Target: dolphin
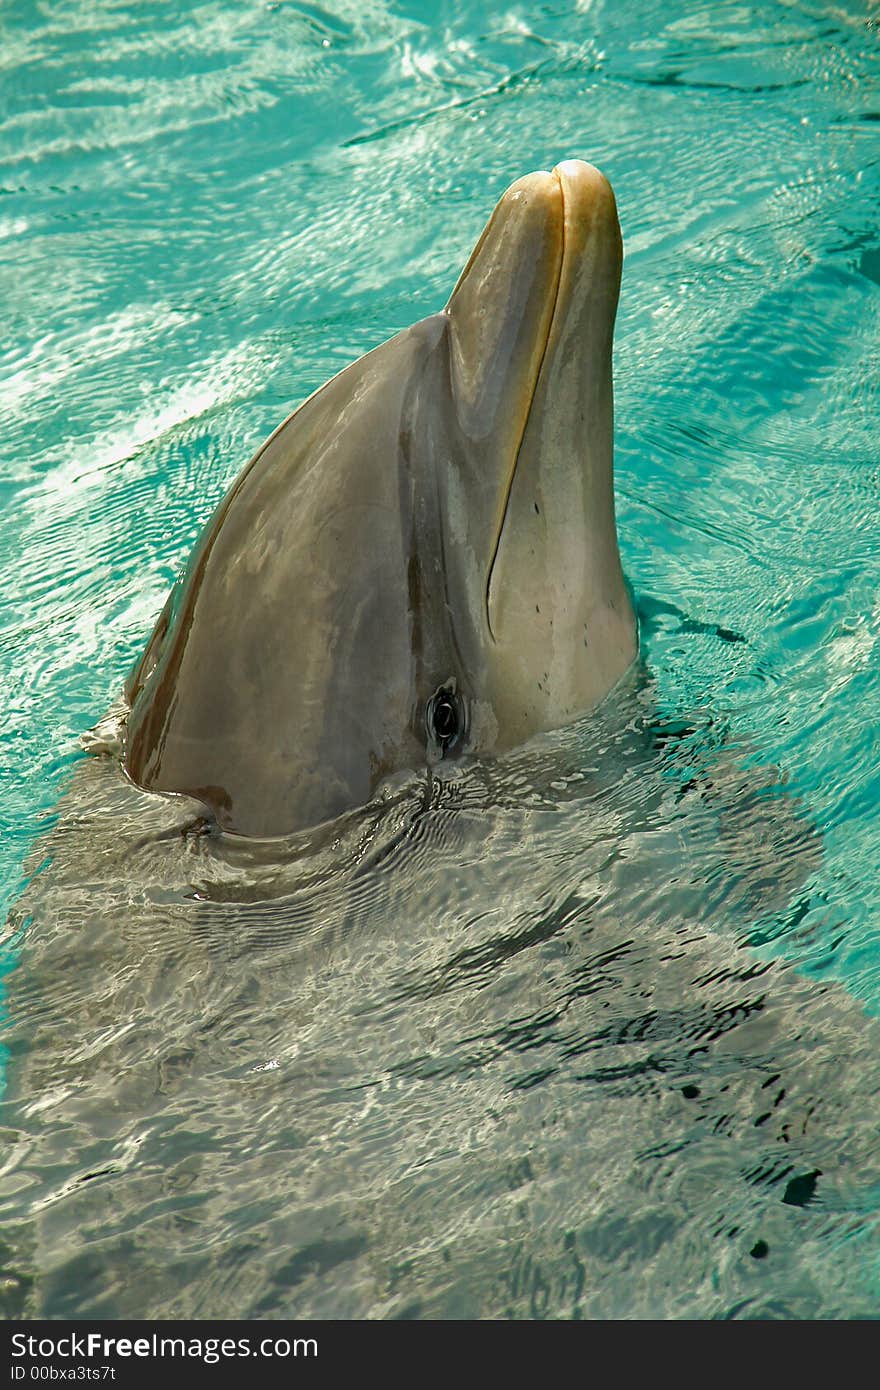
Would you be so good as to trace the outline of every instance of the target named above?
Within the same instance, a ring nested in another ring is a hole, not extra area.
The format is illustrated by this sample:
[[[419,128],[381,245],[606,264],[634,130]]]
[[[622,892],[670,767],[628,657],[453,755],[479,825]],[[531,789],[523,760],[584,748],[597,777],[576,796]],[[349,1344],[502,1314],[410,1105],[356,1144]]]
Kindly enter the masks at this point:
[[[620,561],[614,511],[612,342],[622,263],[622,244],[615,199],[606,177],[586,162],[569,160],[519,179],[503,194],[443,310],[422,320],[347,367],[308,399],[275,431],[240,474],[210,519],[126,686],[122,754],[128,778],[145,790],[187,794],[207,804],[221,828],[252,837],[283,835],[323,822],[367,801],[388,775],[466,754],[493,755],[570,722],[598,704],[631,666],[637,654],[637,624]]]

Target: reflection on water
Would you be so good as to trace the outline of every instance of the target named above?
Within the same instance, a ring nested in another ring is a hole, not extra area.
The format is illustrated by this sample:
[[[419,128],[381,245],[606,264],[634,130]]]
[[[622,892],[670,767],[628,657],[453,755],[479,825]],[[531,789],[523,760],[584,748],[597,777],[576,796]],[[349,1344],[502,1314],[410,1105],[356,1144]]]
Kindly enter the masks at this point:
[[[855,0],[790,5],[371,3],[73,5],[4,15],[0,128],[0,550],[2,882],[12,935],[2,1165],[3,1309],[63,1315],[853,1315],[877,1308],[878,1126],[875,1013],[880,999],[876,842],[880,532],[878,528],[878,31],[874,7]],[[638,595],[653,690],[493,766],[473,766],[444,782],[405,778],[374,808],[287,846],[217,839],[182,803],[141,799],[103,761],[80,762],[53,831],[42,821],[71,775],[78,737],[115,698],[206,515],[264,435],[331,372],[442,303],[499,193],[515,176],[574,154],[600,164],[615,185],[627,248],[616,357],[618,515],[624,563]],[[26,854],[51,861],[18,901]]]
[[[10,979],[11,1089],[4,1116],[10,1151],[7,1306],[55,1316],[704,1316],[868,1312],[876,1295],[857,1257],[880,1167],[874,1130],[863,1131],[879,1035],[844,991],[806,983],[789,968],[755,957],[742,926],[806,911],[822,845],[794,800],[764,768],[746,771],[709,719],[658,723],[645,692],[620,693],[613,711],[495,763],[460,768],[448,781],[413,775],[367,810],[290,842],[248,842],[211,831],[186,799],[155,800],[131,789],[110,759],[83,763],[20,911],[30,916],[24,965]]]

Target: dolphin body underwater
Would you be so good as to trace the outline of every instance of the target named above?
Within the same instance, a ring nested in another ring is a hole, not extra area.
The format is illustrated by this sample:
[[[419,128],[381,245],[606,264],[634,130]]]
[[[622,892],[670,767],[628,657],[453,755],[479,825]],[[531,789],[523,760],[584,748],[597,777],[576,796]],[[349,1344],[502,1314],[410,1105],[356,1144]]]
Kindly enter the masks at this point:
[[[636,621],[620,567],[613,501],[612,339],[623,251],[614,196],[606,179],[589,164],[572,160],[514,182],[497,205],[444,311],[419,322],[349,366],[311,397],[275,432],[237,479],[207,527],[126,688],[125,768],[144,789],[189,794],[207,803],[223,828],[259,836],[293,832],[366,802],[384,776],[444,757],[501,752],[570,721],[597,704],[633,662],[637,647]]]
[[[517,182],[501,201],[444,311],[377,348],[317,392],[267,443],[218,507],[128,684],[125,709],[109,713],[80,762],[29,865],[33,875],[8,920],[21,959],[5,980],[7,1088],[0,1107],[0,1316],[67,1318],[873,1316],[878,1296],[871,1234],[880,1182],[877,1023],[837,984],[803,977],[769,942],[824,931],[809,883],[822,842],[780,777],[739,753],[716,711],[664,719],[636,658],[636,623],[618,559],[612,492],[611,336],[622,256],[613,196],[597,171],[574,160]]]

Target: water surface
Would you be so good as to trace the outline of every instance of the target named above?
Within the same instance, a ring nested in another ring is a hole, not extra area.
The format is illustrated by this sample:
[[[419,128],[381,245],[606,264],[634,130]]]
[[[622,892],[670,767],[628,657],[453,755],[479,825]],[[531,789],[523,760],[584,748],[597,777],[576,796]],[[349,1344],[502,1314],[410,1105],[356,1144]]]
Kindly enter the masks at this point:
[[[0,56],[0,437],[2,888],[10,919],[9,1058],[3,1209],[7,1311],[68,1315],[595,1316],[856,1315],[877,1309],[878,1117],[873,1015],[880,1003],[876,842],[880,537],[878,463],[880,58],[877,7],[865,4],[300,5],[7,6]],[[494,202],[512,178],[570,155],[596,162],[615,185],[627,251],[616,347],[617,497],[622,556],[638,598],[650,684],[621,698],[620,723],[589,722],[506,763],[434,785],[419,777],[327,842],[250,853],[193,833],[162,838],[177,812],[133,805],[80,758],[78,738],[112,702],[206,516],[266,432],[336,369],[444,302]],[[44,855],[57,801],[75,765],[81,781],[51,845],[54,862],[18,905],[28,852]]]

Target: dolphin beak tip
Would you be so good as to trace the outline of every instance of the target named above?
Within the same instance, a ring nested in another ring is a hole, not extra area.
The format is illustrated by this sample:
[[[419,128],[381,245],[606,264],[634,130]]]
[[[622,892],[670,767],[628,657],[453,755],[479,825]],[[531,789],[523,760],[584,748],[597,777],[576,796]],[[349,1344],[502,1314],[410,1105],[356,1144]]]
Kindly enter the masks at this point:
[[[616,199],[610,182],[600,169],[585,161],[573,158],[558,162],[551,171],[541,170],[528,174],[511,185],[503,196],[502,204],[512,201],[528,203],[534,211],[540,208],[549,225],[570,228],[586,220],[592,225],[613,229],[618,226]]]
[[[598,168],[584,161],[572,159],[559,162],[552,171],[559,181],[566,208],[589,208],[595,212],[605,212],[616,221],[617,217],[616,199],[610,182]]]

